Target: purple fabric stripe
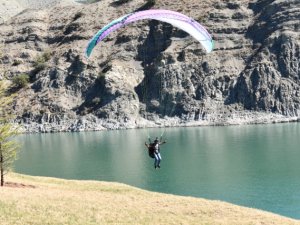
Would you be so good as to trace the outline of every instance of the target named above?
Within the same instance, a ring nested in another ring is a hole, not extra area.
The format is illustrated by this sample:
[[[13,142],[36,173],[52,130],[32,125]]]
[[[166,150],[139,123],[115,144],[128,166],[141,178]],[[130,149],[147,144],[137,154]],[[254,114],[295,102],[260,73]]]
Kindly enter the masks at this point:
[[[196,29],[200,30],[207,35],[208,38],[209,36],[209,39],[212,39],[211,35],[209,34],[206,28],[197,22],[198,21],[193,20],[193,22],[191,23]]]
[[[127,18],[126,23],[127,24],[133,22],[137,20],[150,18],[154,19],[158,19],[160,17],[164,16],[165,18],[178,19],[189,21],[191,18],[177,12],[175,12],[167,10],[147,10],[145,11],[141,11],[133,14]]]
[[[109,25],[111,24],[105,25],[107,26],[101,29],[104,29],[103,33],[99,36],[95,44],[95,45],[101,41],[112,32],[120,28],[121,27],[134,22],[138,20],[148,19],[152,19],[156,20],[161,21],[164,19],[168,22],[167,20],[175,20],[174,23],[176,27],[176,20],[179,20],[187,23],[192,26],[203,35],[204,35],[207,40],[208,41],[212,42],[212,38],[210,34],[208,32],[203,26],[193,19],[187,16],[180,13],[168,10],[144,10],[146,11],[141,11],[126,15],[117,19],[112,22],[112,26]],[[89,46],[91,43],[90,41]],[[107,29],[105,28],[108,27]],[[91,49],[90,52],[92,51]]]
[[[97,43],[101,41],[112,32],[118,29],[122,26],[122,23],[118,23],[114,25],[102,33],[99,37],[97,41]]]

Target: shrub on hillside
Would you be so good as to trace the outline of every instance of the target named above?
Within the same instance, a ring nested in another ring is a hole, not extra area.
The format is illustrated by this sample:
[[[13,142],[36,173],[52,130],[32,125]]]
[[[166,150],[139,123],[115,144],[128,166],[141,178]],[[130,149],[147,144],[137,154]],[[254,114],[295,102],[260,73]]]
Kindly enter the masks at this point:
[[[17,66],[23,63],[22,62],[22,61],[18,59],[15,59],[12,64],[12,66]]]
[[[114,1],[110,4],[113,6],[121,6],[121,5],[131,1],[133,0],[116,0],[118,1]]]
[[[37,73],[43,70],[47,67],[47,63],[46,62],[50,60],[51,56],[51,52],[47,51],[45,52],[41,55],[36,58],[33,63],[34,68],[36,73]]]
[[[27,74],[21,74],[16,76],[15,76],[12,81],[13,82],[13,86],[18,89],[20,89],[27,86],[29,82],[29,75]]]

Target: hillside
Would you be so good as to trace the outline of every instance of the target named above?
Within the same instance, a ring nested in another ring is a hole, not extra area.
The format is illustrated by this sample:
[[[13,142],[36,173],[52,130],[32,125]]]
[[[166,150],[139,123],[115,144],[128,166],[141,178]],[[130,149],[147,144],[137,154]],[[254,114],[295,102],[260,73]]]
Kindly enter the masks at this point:
[[[174,195],[156,193],[147,191],[121,184],[104,182],[90,181],[73,181],[50,178],[34,177],[15,174],[11,174],[5,187],[0,187],[0,210],[1,208],[0,220],[2,225],[33,224],[87,224],[162,224],[167,225],[171,224],[178,225],[178,224],[199,225],[203,224],[210,225],[231,225],[258,224],[289,225],[300,224],[300,222],[270,213],[258,210],[234,205],[219,201],[212,201],[198,198],[174,196]]]
[[[45,9],[51,7],[57,6],[76,5],[76,2],[73,0],[38,0],[40,1],[32,0],[0,0],[0,13],[1,11],[0,18],[0,23],[2,23],[7,20],[11,19],[11,18],[27,9],[36,9],[34,10],[41,9]]]
[[[33,9],[27,9],[0,24],[0,79],[11,79],[24,73],[30,77],[29,85],[16,91],[18,96],[12,107],[17,116],[16,122],[23,124],[27,132],[74,131],[131,128],[150,126],[178,126],[255,123],[262,123],[300,120],[300,34],[299,30],[300,4],[298,0],[280,1],[257,0],[229,1],[222,0],[202,1],[156,0],[153,5],[142,0],[120,1],[103,0],[93,4],[83,4],[73,3],[48,7],[37,6]],[[215,41],[215,50],[210,54],[205,54],[199,43],[185,33],[168,24],[145,20],[130,25],[112,34],[97,46],[89,61],[84,56],[84,50],[89,40],[95,32],[112,20],[130,12],[148,8],[161,8],[179,11],[194,18],[205,26],[212,34]],[[10,5],[19,8],[23,0]]]

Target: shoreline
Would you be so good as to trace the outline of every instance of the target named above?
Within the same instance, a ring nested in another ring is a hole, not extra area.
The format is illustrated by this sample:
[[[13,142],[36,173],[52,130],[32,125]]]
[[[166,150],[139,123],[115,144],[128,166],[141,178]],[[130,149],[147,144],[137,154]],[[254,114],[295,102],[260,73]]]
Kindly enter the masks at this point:
[[[195,115],[190,115],[185,118],[173,117],[168,117],[160,118],[156,115],[152,116],[153,120],[147,120],[143,118],[126,118],[122,121],[111,119],[100,119],[92,115],[85,116],[74,119],[62,119],[58,116],[54,117],[50,115],[43,116],[40,123],[33,121],[24,121],[17,120],[13,122],[22,127],[21,132],[24,133],[48,133],[71,132],[100,131],[116,130],[135,129],[158,128],[183,127],[214,126],[236,126],[240,125],[263,124],[285,123],[300,122],[300,117],[295,116],[291,117],[279,114],[260,112],[244,111],[242,112],[227,114],[208,114],[205,118],[201,119],[195,120]]]

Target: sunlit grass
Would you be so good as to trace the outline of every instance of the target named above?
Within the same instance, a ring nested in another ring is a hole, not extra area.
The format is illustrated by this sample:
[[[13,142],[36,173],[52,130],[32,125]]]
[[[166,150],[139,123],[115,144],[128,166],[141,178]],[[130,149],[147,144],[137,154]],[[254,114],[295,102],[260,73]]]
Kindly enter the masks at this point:
[[[121,184],[105,182],[87,181],[72,181],[59,179],[27,176],[16,174],[10,174],[7,180],[9,182],[23,185],[23,187],[7,187],[0,188],[0,225],[21,224],[70,224],[74,225],[79,224],[141,224],[189,224],[258,224],[300,224],[298,221],[257,210],[238,206],[218,201],[212,201],[189,197],[183,197],[146,191],[136,188]]]

